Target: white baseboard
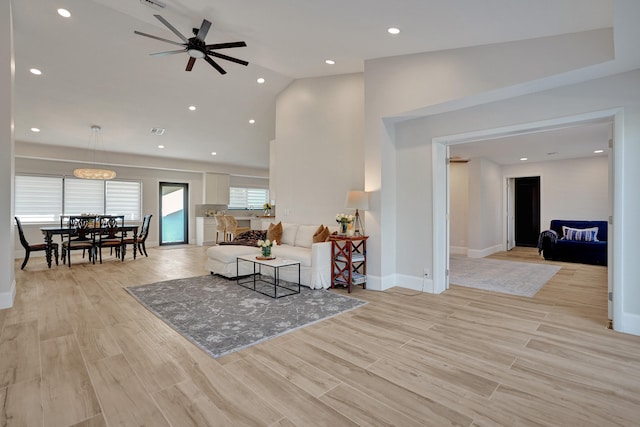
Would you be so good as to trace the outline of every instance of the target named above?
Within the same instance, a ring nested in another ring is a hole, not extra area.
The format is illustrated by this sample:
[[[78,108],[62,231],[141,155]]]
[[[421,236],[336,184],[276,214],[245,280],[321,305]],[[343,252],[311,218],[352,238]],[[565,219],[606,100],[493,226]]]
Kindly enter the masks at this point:
[[[497,252],[503,251],[504,248],[502,244],[491,247],[477,250],[478,249],[468,249],[467,254],[468,258],[483,258]]]
[[[614,322],[613,326],[615,331],[640,336],[640,315],[630,313],[622,312],[622,324],[618,325]]]
[[[16,283],[15,278],[12,283],[9,291],[0,293],[0,309],[4,309],[13,307],[14,302],[16,293]]]
[[[468,252],[468,248],[466,247],[464,247],[450,246],[450,255],[456,255],[467,256]]]
[[[368,275],[367,280],[367,290],[384,291],[394,287],[400,287],[417,291],[419,292],[434,293],[434,285],[432,279],[424,279],[419,276],[414,276],[395,274],[386,276],[382,281],[379,276],[374,276]]]

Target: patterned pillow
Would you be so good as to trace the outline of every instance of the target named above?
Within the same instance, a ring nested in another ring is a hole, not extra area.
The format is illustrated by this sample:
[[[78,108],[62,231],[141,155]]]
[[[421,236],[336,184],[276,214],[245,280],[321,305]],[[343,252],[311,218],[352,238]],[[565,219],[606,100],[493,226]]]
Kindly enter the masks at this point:
[[[583,241],[587,242],[591,242],[598,241],[597,236],[598,231],[598,227],[595,227],[583,229],[579,229],[563,226],[563,240]]]

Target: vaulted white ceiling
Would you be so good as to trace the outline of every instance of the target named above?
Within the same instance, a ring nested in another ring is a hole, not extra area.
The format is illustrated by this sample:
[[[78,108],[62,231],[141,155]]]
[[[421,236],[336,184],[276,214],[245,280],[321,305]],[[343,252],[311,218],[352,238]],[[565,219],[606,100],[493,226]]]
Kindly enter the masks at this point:
[[[216,0],[160,0],[167,7],[158,11],[137,0],[18,0],[13,2],[16,70],[15,91],[15,140],[88,149],[92,124],[101,125],[104,148],[113,151],[263,168],[268,167],[268,144],[275,136],[275,101],[278,93],[294,79],[362,71],[365,60],[369,59],[525,39],[611,27],[613,23],[613,0],[399,0],[395,1],[345,0]],[[134,35],[134,29],[178,42],[177,37],[152,15],[160,14],[188,38],[204,17],[213,23],[205,42],[214,43],[244,40],[249,47],[219,51],[250,62],[247,67],[222,60],[218,63],[229,72],[223,76],[202,60],[197,61],[192,72],[185,72],[187,53],[154,58],[148,54],[179,48],[168,43]],[[72,15],[68,20],[55,13],[58,6],[68,9]],[[392,37],[386,31],[391,25],[401,29],[401,34]],[[166,128],[164,136],[151,134],[152,127]],[[40,77],[28,72],[33,67],[43,71]],[[326,65],[325,59],[335,59],[336,65]],[[267,80],[263,85],[255,82],[260,76]],[[32,126],[41,130],[38,134],[31,131]],[[190,104],[198,108],[188,111]]]

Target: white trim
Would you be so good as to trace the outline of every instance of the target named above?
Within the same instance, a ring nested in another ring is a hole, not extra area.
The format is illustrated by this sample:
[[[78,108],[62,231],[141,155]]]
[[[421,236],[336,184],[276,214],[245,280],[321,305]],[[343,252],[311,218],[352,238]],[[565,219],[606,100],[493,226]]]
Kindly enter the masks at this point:
[[[640,335],[640,315],[632,313],[624,312],[620,316],[619,325],[616,325],[615,319],[614,322],[613,327],[615,331],[636,335]],[[616,305],[614,303],[614,308]]]
[[[13,307],[16,293],[16,283],[15,278],[11,284],[9,291],[0,293],[0,309],[4,309]]]
[[[573,125],[594,120],[613,117],[615,129],[614,154],[613,164],[614,174],[614,231],[609,237],[613,244],[608,246],[613,252],[613,265],[608,266],[613,269],[613,324],[616,331],[627,332],[631,333],[628,325],[637,325],[637,319],[629,315],[625,315],[622,310],[624,298],[622,273],[623,269],[622,244],[623,236],[619,226],[615,226],[622,223],[622,194],[623,174],[621,162],[624,150],[623,126],[624,116],[624,108],[610,109],[540,121],[489,129],[433,138],[432,143],[433,218],[433,272],[434,288],[444,287],[445,279],[444,273],[446,268],[441,260],[447,252],[446,233],[441,232],[442,228],[447,227],[446,208],[446,177],[441,176],[444,172],[437,164],[443,164],[446,160],[445,151],[447,146],[496,138],[495,137],[535,132],[546,129]]]
[[[398,274],[397,277],[397,282],[396,286],[421,292],[433,293],[433,280],[420,277]]]
[[[445,291],[448,285],[447,281],[446,272],[448,268],[448,258],[449,253],[448,244],[448,235],[449,219],[447,214],[448,210],[448,182],[446,162],[447,152],[447,144],[435,142],[440,138],[434,138],[432,145],[432,171],[434,178],[432,182],[433,202],[432,206],[433,212],[433,234],[432,238],[433,274],[432,278],[433,288],[433,293],[440,293]]]
[[[470,258],[483,258],[490,255],[504,250],[504,245],[501,243],[496,245],[482,249],[467,249],[467,256]]]
[[[468,248],[466,247],[450,246],[449,251],[450,255],[456,255],[467,256],[468,252]]]

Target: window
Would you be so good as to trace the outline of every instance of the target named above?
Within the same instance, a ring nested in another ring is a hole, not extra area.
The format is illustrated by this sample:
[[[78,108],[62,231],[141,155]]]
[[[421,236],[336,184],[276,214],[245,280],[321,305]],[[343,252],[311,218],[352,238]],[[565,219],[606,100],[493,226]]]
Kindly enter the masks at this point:
[[[31,176],[19,175],[15,175],[15,215],[19,217],[22,222],[27,223],[59,222],[63,206],[63,181],[62,177]]]
[[[263,205],[269,201],[269,189],[254,188],[230,187],[230,196],[229,209],[262,209]]]
[[[126,220],[136,221],[141,219],[141,207],[142,187],[141,182],[117,180],[110,181],[77,179],[70,177],[54,177],[15,175],[15,208],[16,214],[24,223],[52,223],[60,221],[60,215],[77,215],[85,213],[124,215]]]
[[[105,213],[108,215],[125,215],[125,220],[141,220],[141,183],[137,181],[106,181]]]
[[[98,180],[93,180],[66,178],[64,181],[64,215],[79,215],[84,213],[99,214],[104,214],[104,181]]]

